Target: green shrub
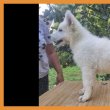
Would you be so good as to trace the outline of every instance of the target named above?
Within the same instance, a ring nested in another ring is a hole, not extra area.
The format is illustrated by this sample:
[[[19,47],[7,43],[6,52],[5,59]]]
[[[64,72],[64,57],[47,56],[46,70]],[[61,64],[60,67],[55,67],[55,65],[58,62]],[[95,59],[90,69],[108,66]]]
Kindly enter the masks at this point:
[[[100,80],[105,81],[110,80],[110,74],[100,74],[102,75],[98,74],[96,76],[98,80]]]
[[[61,65],[65,68],[65,67],[73,65],[72,54],[71,54],[67,52],[60,52],[59,50],[58,54]]]

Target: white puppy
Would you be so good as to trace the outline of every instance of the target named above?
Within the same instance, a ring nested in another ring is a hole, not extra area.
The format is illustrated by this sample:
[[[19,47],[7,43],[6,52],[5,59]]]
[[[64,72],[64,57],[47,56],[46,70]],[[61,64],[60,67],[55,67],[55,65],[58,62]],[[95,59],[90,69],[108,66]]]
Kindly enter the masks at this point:
[[[56,32],[52,34],[52,38],[57,44],[61,45],[65,43],[67,43],[69,44],[73,54],[75,55],[73,57],[76,63],[80,68],[82,72],[83,85],[83,89],[81,89],[81,94],[83,94],[83,95],[79,97],[79,101],[82,102],[84,102],[90,99],[92,92],[92,90],[94,82],[96,75],[96,73],[107,72],[105,73],[110,73],[110,40],[106,38],[100,38],[92,34],[82,26],[79,22],[70,11],[66,11],[64,21],[61,23],[60,24],[57,31]]]

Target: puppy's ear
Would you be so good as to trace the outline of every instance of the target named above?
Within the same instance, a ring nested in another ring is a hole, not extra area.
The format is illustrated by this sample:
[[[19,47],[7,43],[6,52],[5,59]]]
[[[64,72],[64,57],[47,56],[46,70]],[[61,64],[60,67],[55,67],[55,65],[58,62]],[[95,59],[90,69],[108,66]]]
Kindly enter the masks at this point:
[[[69,25],[73,24],[73,21],[74,17],[70,10],[67,10],[65,14],[65,18],[64,19],[68,24]]]

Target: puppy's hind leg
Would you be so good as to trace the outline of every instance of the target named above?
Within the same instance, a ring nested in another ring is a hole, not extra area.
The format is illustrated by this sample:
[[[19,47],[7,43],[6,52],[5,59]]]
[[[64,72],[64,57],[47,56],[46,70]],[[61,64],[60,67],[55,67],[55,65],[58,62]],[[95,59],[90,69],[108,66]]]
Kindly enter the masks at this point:
[[[95,74],[93,69],[91,69],[85,68],[87,69],[82,69],[82,71],[83,83],[84,95],[80,96],[79,99],[80,102],[85,102],[90,99],[91,95],[92,95],[92,91],[95,77]]]

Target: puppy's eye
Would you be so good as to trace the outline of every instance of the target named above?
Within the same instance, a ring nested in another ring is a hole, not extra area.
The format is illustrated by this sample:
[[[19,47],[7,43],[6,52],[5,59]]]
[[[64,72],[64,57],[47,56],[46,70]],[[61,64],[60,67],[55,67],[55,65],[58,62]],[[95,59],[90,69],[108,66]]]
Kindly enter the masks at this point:
[[[61,32],[64,30],[60,29],[57,31]]]

